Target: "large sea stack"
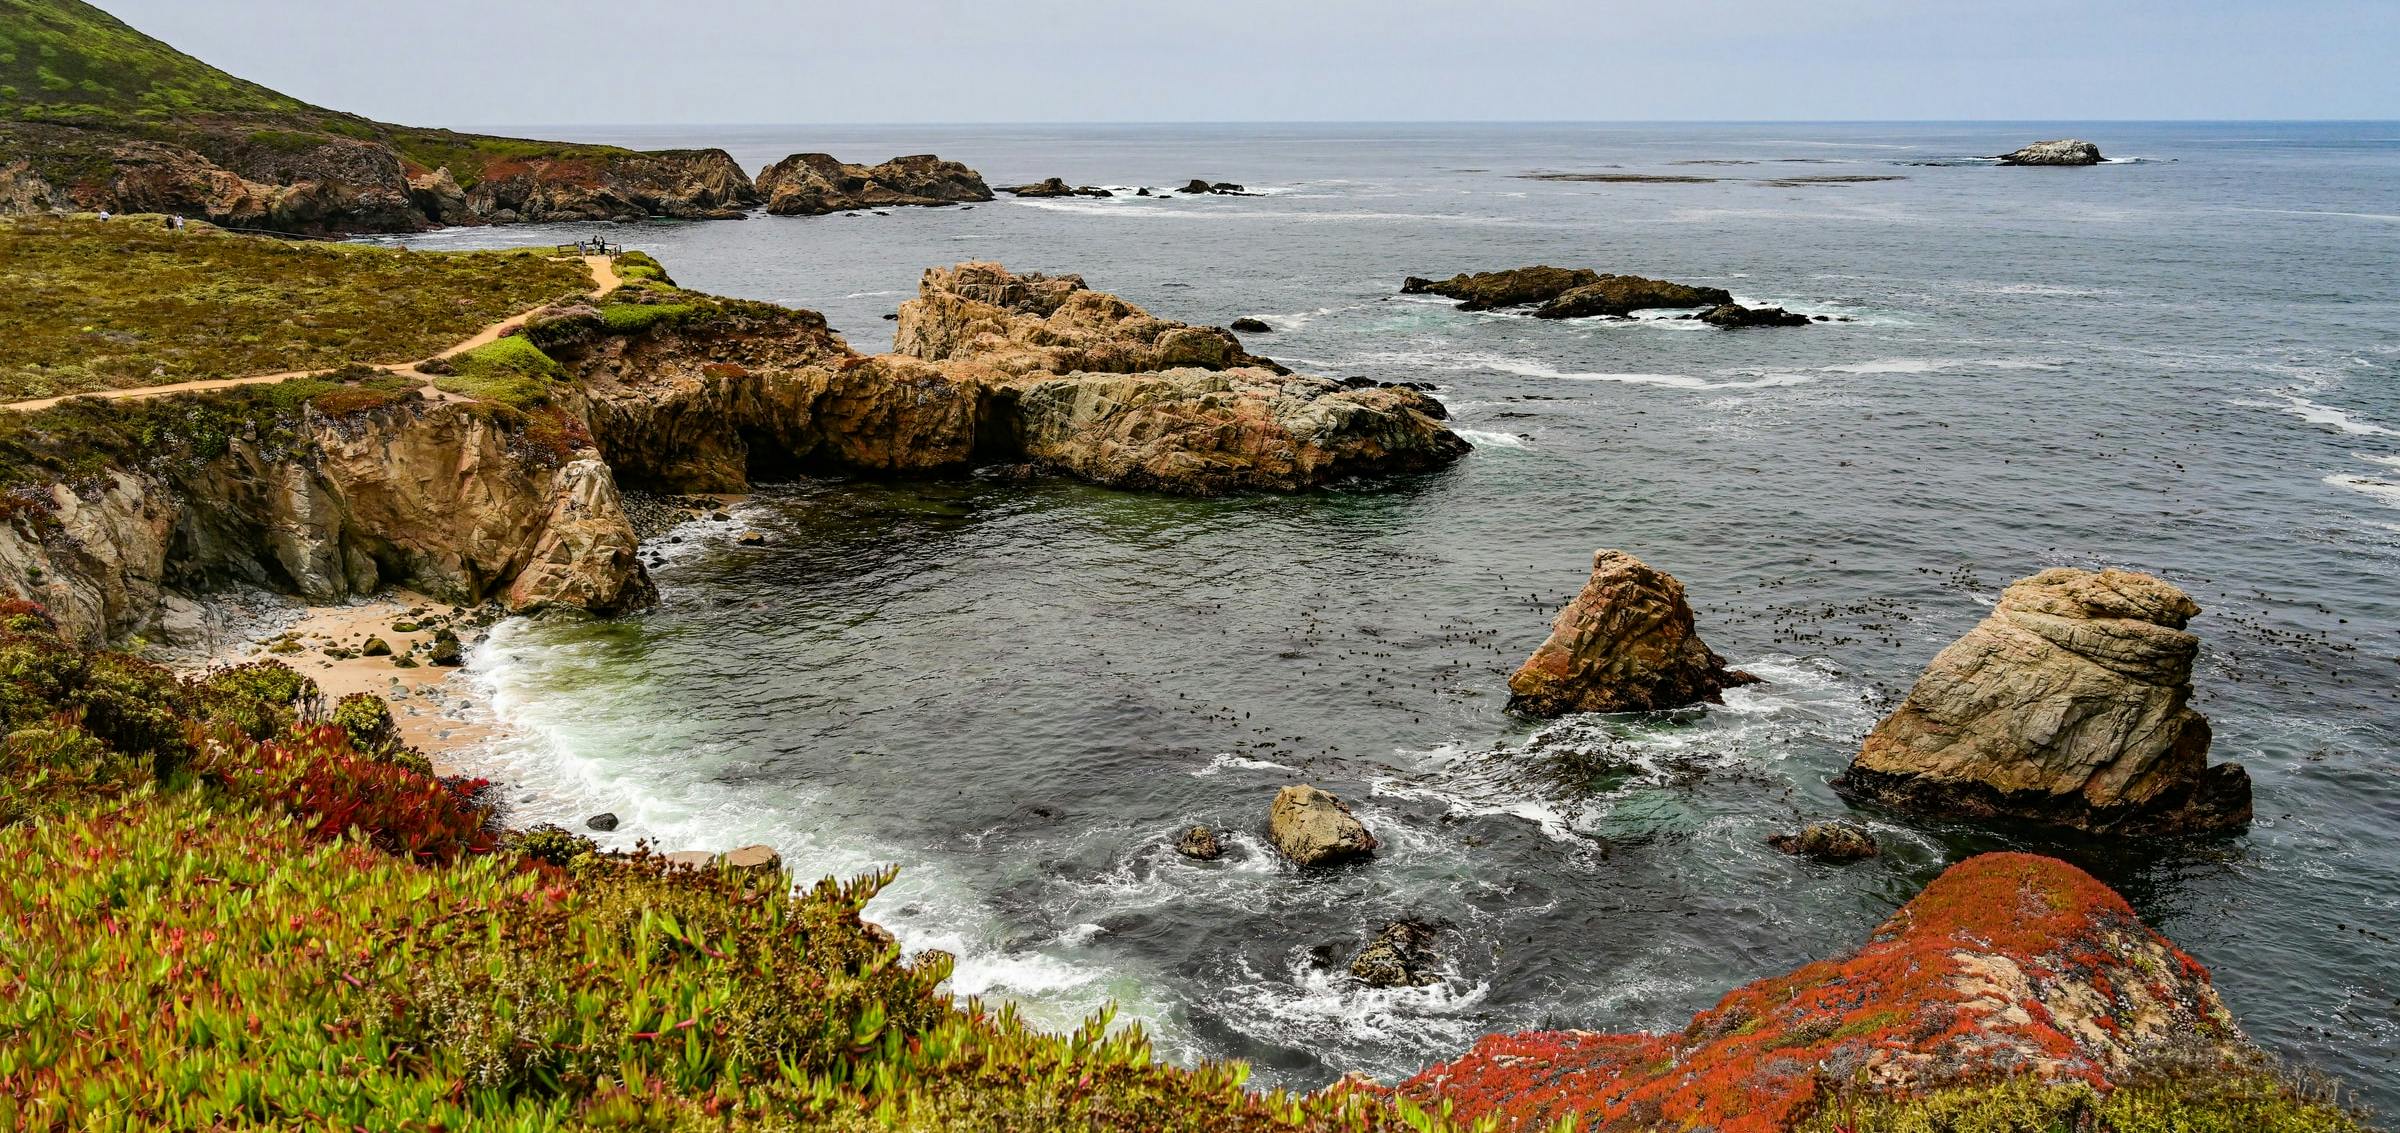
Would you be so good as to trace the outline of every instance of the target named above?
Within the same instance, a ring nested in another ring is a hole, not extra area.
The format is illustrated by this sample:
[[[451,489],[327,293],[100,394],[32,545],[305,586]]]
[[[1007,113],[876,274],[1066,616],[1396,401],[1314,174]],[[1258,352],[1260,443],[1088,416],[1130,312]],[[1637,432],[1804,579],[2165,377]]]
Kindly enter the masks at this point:
[[[1729,669],[1699,636],[1681,582],[1624,552],[1606,549],[1595,552],[1592,574],[1579,595],[1557,617],[1550,635],[1510,679],[1510,710],[1545,717],[1577,712],[1654,711],[1719,700],[1723,689],[1755,681],[1751,675]]]
[[[1855,761],[1834,784],[1848,795],[1920,811],[1974,817],[2011,817],[2098,833],[2175,835],[2240,830],[2251,820],[2250,779],[2238,763],[2207,765],[2210,726],[2190,705],[2192,668],[2200,642],[2183,627],[2200,608],[2179,589],[2146,573],[2057,568],[2012,584],[1988,617],[1936,657],[1897,710],[1872,729]]]

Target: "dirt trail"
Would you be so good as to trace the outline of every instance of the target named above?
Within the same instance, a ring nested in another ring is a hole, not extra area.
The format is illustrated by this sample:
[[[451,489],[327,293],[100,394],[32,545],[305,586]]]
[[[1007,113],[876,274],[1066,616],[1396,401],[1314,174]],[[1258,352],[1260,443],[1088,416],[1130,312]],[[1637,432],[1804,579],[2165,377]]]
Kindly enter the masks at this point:
[[[285,381],[331,373],[331,369],[275,372],[234,378],[199,380],[162,385],[86,392],[0,404],[0,409],[28,412],[48,408],[73,398],[138,399]],[[432,400],[458,400],[433,386],[434,377],[417,369],[423,362],[452,356],[490,344],[542,307],[536,306],[485,327],[476,334],[425,359],[407,363],[376,366],[381,371],[418,377],[424,382],[423,395]],[[591,295],[604,295],[622,284],[608,256],[602,255],[581,256],[593,276],[595,287]]]

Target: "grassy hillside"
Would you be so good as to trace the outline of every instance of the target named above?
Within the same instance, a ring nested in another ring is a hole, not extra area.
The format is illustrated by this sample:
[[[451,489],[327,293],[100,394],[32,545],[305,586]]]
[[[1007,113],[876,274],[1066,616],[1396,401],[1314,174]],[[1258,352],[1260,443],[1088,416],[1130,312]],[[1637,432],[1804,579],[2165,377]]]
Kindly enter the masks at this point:
[[[330,113],[224,72],[139,32],[97,8],[74,0],[0,0],[0,118],[80,124],[124,125],[139,121],[164,122],[178,115],[209,114],[326,115]]]
[[[330,243],[300,243],[193,228],[171,233],[151,219],[0,219],[0,326],[0,401],[283,371],[411,361],[429,356],[516,312],[591,288],[590,274],[581,262],[530,252],[431,253]]]

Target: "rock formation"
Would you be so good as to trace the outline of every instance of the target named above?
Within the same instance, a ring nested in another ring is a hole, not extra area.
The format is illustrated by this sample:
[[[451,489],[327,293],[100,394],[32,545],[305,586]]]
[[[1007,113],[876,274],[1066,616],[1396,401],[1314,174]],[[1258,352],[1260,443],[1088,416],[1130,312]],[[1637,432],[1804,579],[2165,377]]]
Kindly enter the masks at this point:
[[[1308,784],[1284,787],[1273,800],[1269,814],[1269,837],[1278,850],[1292,861],[1303,866],[1323,865],[1371,856],[1380,843],[1336,796]]]
[[[1973,817],[2005,816],[2102,833],[2175,835],[2241,829],[2251,816],[2250,781],[2239,764],[2207,765],[2210,729],[2189,703],[2198,639],[2183,628],[2199,608],[2180,589],[2144,573],[2054,568],[2011,585],[1988,617],[1936,657],[1896,711],[1873,728],[1852,764],[1834,784],[1847,794],[1905,808]]]
[[[1038,183],[1003,189],[1014,196],[1029,198],[1055,198],[1075,196],[1102,198],[1115,196],[1111,190],[1096,186],[1073,187],[1060,178],[1052,177]]]
[[[1856,952],[1736,989],[1677,1034],[1539,1032],[1485,1037],[1462,1057],[1409,1078],[1395,1092],[1425,1103],[1448,1099],[1462,1121],[1493,1117],[1502,1128],[1540,1129],[1573,1110],[1584,1129],[1713,1129],[1721,1133],[1782,1133],[1839,1088],[1870,1096],[1893,1096],[2010,1076],[2041,1082],[2115,1082],[2147,1067],[2195,1071],[2256,1065],[2257,1054],[2222,1003],[2203,968],[2143,923],[2119,895],[2065,862],[2025,854],[1985,854],[1952,867],[1886,922]]]
[[[2038,142],[1996,157],[2002,165],[2047,166],[2087,166],[2101,163],[2103,158],[2099,148],[2093,143],[2077,139],[2063,139]]]
[[[1251,317],[1242,317],[1234,320],[1228,325],[1228,329],[1240,333],[1271,333],[1274,328],[1269,324],[1259,319]]]
[[[1808,824],[1797,834],[1777,834],[1767,840],[1772,847],[1784,853],[1822,861],[1845,862],[1876,856],[1881,849],[1865,827],[1849,821],[1833,820]]]
[[[993,194],[975,171],[960,163],[929,155],[905,155],[874,166],[849,165],[823,153],[794,154],[763,169],[755,181],[757,192],[766,200],[767,212],[776,215],[817,215],[852,210],[904,206],[930,206],[994,200]]]
[[[1179,193],[1193,195],[1249,195],[1243,185],[1226,182],[1211,183],[1200,179],[1194,179],[1175,191]]]
[[[1680,581],[1619,550],[1596,551],[1592,573],[1579,595],[1556,617],[1551,634],[1510,679],[1510,710],[1536,716],[1555,716],[1576,712],[1654,711],[1719,700],[1723,689],[1755,681],[1749,674],[1729,670],[1699,637]]]
[[[1434,949],[1440,938],[1440,930],[1433,925],[1403,920],[1388,923],[1353,959],[1348,969],[1352,976],[1371,988],[1420,987],[1440,982],[1441,976],[1437,967],[1439,958]]]
[[[1588,269],[1567,269],[1542,265],[1501,271],[1457,275],[1443,281],[1412,276],[1403,282],[1402,293],[1429,293],[1459,300],[1459,309],[1469,311],[1540,305],[1533,313],[1536,317],[1556,319],[1622,315],[1641,309],[1709,306],[1731,302],[1731,295],[1721,289],[1697,287],[1631,275],[1602,274]]]
[[[1811,321],[1807,316],[1791,312],[1779,307],[1750,308],[1731,302],[1724,302],[1700,314],[1699,320],[1716,327],[1725,328],[1807,326]]]
[[[1447,413],[1435,398],[1401,387],[1351,389],[1329,379],[1293,376],[1270,360],[1248,354],[1228,331],[1163,320],[1112,295],[1087,289],[1080,277],[1014,276],[995,264],[970,263],[926,272],[918,297],[902,305],[894,342],[901,353],[940,364],[943,374],[986,391],[995,427],[985,434],[1026,462],[1106,485],[1197,494],[1247,490],[1297,491],[1356,475],[1420,471],[1445,466],[1469,449],[1441,423]]]
[[[528,560],[506,592],[505,603],[512,613],[525,613],[557,605],[603,615],[650,605],[656,595],[638,560],[638,539],[626,515],[610,468],[597,459],[582,459],[563,466],[554,477],[551,505]]]

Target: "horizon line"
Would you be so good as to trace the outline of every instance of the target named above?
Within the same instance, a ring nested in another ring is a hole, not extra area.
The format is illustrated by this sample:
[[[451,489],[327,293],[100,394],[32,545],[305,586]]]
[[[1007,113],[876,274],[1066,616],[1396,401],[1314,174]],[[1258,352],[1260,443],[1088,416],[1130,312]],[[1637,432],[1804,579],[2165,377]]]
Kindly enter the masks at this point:
[[[1673,119],[1194,119],[831,121],[616,121],[494,122],[451,124],[431,128],[461,130],[603,127],[710,128],[773,128],[1111,126],[1644,126],[1825,125],[1931,126],[2100,125],[2400,125],[2400,117],[2312,118],[2252,117],[2191,117],[2183,118],[1986,118],[1964,119],[1839,118]]]

